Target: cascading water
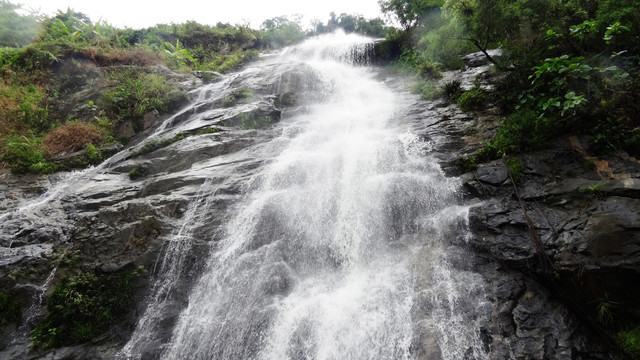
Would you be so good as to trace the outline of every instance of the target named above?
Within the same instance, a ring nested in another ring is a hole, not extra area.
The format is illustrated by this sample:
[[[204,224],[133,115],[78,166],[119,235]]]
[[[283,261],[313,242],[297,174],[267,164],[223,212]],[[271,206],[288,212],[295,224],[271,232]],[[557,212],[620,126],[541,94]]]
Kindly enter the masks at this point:
[[[263,167],[247,182],[243,199],[230,208],[228,221],[212,246],[202,273],[192,287],[186,307],[181,311],[169,339],[158,356],[165,359],[461,359],[467,356],[484,357],[476,325],[484,315],[482,282],[477,275],[450,267],[449,240],[466,236],[467,207],[458,205],[458,182],[445,177],[428,151],[428,145],[408,131],[402,120],[407,111],[408,95],[398,94],[378,79],[374,68],[365,66],[371,40],[353,35],[336,34],[311,40],[268,60],[270,72],[303,66],[309,73],[307,86],[320,90],[315,98],[307,99],[306,109],[286,114],[277,128],[280,134],[259,149],[273,156],[265,156]],[[206,222],[207,192],[218,190],[210,181],[204,183],[173,237],[147,309],[130,341],[118,355],[122,358],[140,358],[153,335],[168,295],[177,280],[173,273],[180,268],[182,239],[193,236],[188,229]]]

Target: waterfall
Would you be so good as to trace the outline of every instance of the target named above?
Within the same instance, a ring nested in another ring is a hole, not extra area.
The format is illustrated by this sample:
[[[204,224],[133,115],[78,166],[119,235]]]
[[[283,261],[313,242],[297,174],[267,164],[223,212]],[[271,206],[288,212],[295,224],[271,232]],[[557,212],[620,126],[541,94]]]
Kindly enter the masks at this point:
[[[302,66],[310,73],[308,87],[319,89],[322,96],[310,97],[299,111],[285,113],[275,136],[261,149],[269,153],[261,169],[246,182],[242,198],[229,211],[228,219],[211,247],[201,273],[195,281],[167,341],[158,355],[164,359],[442,359],[482,358],[484,354],[475,324],[484,316],[483,283],[477,274],[452,267],[448,250],[453,239],[465,238],[468,208],[459,202],[459,181],[445,177],[429,150],[428,144],[403,124],[412,95],[399,93],[382,81],[376,69],[368,66],[371,49],[370,39],[354,35],[335,34],[309,40],[268,59],[270,72]],[[157,326],[167,295],[178,280],[174,275],[184,260],[179,254],[193,236],[189,229],[206,222],[207,196],[218,190],[209,180],[202,185],[166,250],[148,307],[132,337],[119,356],[123,358],[139,358]]]

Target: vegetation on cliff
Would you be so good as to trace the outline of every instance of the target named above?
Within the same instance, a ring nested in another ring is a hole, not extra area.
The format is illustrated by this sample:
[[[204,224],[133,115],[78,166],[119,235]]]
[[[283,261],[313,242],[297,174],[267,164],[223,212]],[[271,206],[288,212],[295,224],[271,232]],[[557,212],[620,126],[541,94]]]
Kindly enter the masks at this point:
[[[173,110],[172,105],[180,103],[184,96],[162,73],[143,71],[142,67],[165,66],[177,72],[199,71],[203,78],[209,76],[207,71],[228,72],[257,57],[258,51],[291,45],[309,36],[342,28],[349,32],[356,32],[378,37],[384,36],[387,30],[382,20],[365,18],[354,15],[332,13],[326,24],[316,20],[313,29],[305,31],[300,24],[300,19],[290,19],[284,16],[266,20],[258,31],[244,26],[219,23],[214,26],[204,25],[191,21],[181,24],[161,24],[145,29],[118,29],[103,21],[94,22],[82,13],[69,9],[51,17],[18,12],[19,6],[4,0],[0,3],[0,107],[0,168],[7,167],[17,173],[49,173],[60,169],[85,166],[93,162],[84,161],[69,163],[55,160],[90,146],[96,148],[118,142],[126,143],[127,139],[117,135],[118,125],[130,120],[136,133],[142,130],[143,116],[155,110],[160,114]],[[102,96],[88,100],[80,109],[81,119],[73,117],[63,111],[67,98],[85,84],[97,81],[96,76],[107,79],[105,86],[109,89]],[[64,125],[77,120],[90,123],[81,131],[94,130],[82,143],[78,143],[78,125],[71,127]],[[99,76],[91,72],[96,68],[102,72]],[[55,142],[45,141],[55,137]]]
[[[458,160],[457,164],[467,171],[475,169],[478,163],[506,157],[509,171],[514,181],[518,181],[523,171],[523,165],[514,155],[543,148],[552,138],[575,134],[590,139],[592,149],[601,154],[612,151],[622,151],[632,156],[640,157],[640,124],[638,99],[640,95],[640,0],[513,0],[442,0],[424,1],[402,0],[380,0],[381,8],[401,24],[404,29],[390,34],[386,40],[398,47],[398,63],[406,72],[414,74],[419,80],[414,88],[426,98],[430,98],[439,90],[436,85],[440,70],[457,69],[464,66],[459,55],[480,50],[495,67],[494,79],[498,79],[496,88],[490,91],[477,85],[465,92],[459,92],[459,84],[447,83],[442,91],[464,111],[483,110],[488,104],[497,105],[503,114],[494,138],[487,142],[476,154]],[[611,284],[602,284],[595,293],[605,294],[600,298],[594,297],[580,312],[591,319],[595,327],[605,332],[632,358],[640,358],[637,306],[627,299],[606,297],[606,288]],[[495,48],[501,48],[500,56],[488,51]]]
[[[423,81],[433,83],[438,77],[438,71],[424,69],[456,69],[464,66],[459,55],[473,51],[482,51],[504,76],[497,89],[489,94],[475,88],[461,95],[457,101],[466,110],[474,110],[473,104],[482,104],[489,101],[501,107],[505,116],[497,135],[478,155],[479,160],[488,160],[542,147],[552,137],[568,133],[579,133],[591,136],[593,144],[601,151],[623,150],[634,156],[640,155],[640,123],[638,116],[640,33],[639,1],[630,0],[621,1],[601,0],[534,0],[505,1],[435,0],[431,1],[385,0],[380,2],[382,9],[395,18],[405,29],[390,34],[388,41],[397,43],[400,50],[399,63],[409,71],[420,75]],[[502,56],[492,57],[487,51],[493,48],[501,48]],[[432,91],[421,91],[428,99]]]
[[[109,326],[119,321],[121,317],[130,312],[133,299],[134,282],[140,275],[142,268],[119,273],[109,274],[97,274],[90,272],[82,272],[76,276],[63,278],[55,287],[47,299],[47,307],[49,312],[43,324],[33,330],[33,340],[35,346],[56,347],[84,342],[89,340],[105,331]]]

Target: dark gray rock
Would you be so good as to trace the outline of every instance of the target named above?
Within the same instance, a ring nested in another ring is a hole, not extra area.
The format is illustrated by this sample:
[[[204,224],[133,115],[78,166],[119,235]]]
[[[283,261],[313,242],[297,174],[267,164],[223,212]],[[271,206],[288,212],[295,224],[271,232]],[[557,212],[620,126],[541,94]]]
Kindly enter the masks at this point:
[[[507,179],[509,174],[508,170],[506,166],[500,162],[495,162],[488,164],[481,164],[478,168],[476,172],[476,178],[481,181],[493,185],[498,185],[502,183]]]

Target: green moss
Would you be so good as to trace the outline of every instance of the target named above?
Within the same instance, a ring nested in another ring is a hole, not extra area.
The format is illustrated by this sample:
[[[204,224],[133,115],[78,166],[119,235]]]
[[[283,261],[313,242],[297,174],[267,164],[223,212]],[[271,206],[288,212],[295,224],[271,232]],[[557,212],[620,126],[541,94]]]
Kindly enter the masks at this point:
[[[295,105],[297,101],[298,95],[292,92],[287,92],[283,94],[282,94],[276,99],[274,103],[276,107],[289,107]]]
[[[519,183],[523,175],[523,166],[519,159],[515,157],[508,159],[507,162],[508,170],[515,183]]]
[[[221,131],[220,129],[211,127],[213,128],[207,128],[201,129],[196,132],[196,135],[200,135],[216,133]]]
[[[6,293],[0,293],[0,328],[13,323],[18,323],[21,319],[21,308],[20,303],[12,294]]]
[[[268,116],[258,114],[251,112],[246,113],[241,113],[236,116],[234,120],[239,121],[240,125],[240,129],[244,130],[253,129],[262,129],[267,127],[272,124],[272,118]]]
[[[228,95],[226,95],[222,100],[221,105],[224,107],[230,107],[235,105],[242,100],[246,100],[250,99],[252,95],[252,90],[245,88],[233,89]]]
[[[131,152],[132,157],[135,157],[147,154],[164,147],[168,146],[173,143],[182,140],[188,136],[182,133],[180,133],[175,136],[171,138],[167,138],[158,140],[152,140],[147,142],[140,148],[135,150]]]
[[[47,307],[49,312],[43,324],[35,328],[32,333],[32,339],[35,346],[58,347],[85,342],[107,330],[109,326],[120,321],[125,314],[130,311],[133,298],[133,285],[135,281],[142,273],[143,269],[111,274],[98,274],[90,272],[84,272],[74,277],[65,278],[60,281],[46,300]]]
[[[475,171],[477,168],[477,161],[476,157],[472,155],[473,156],[467,156],[457,159],[455,163],[458,167],[460,167],[463,172],[468,172]]]
[[[617,342],[621,348],[630,358],[635,359],[640,359],[640,326],[636,326],[636,327],[621,331],[616,334],[615,338]]]
[[[137,168],[135,168],[130,171],[129,171],[128,175],[131,180],[136,180],[144,177],[147,176],[147,171],[145,168],[139,167]]]

